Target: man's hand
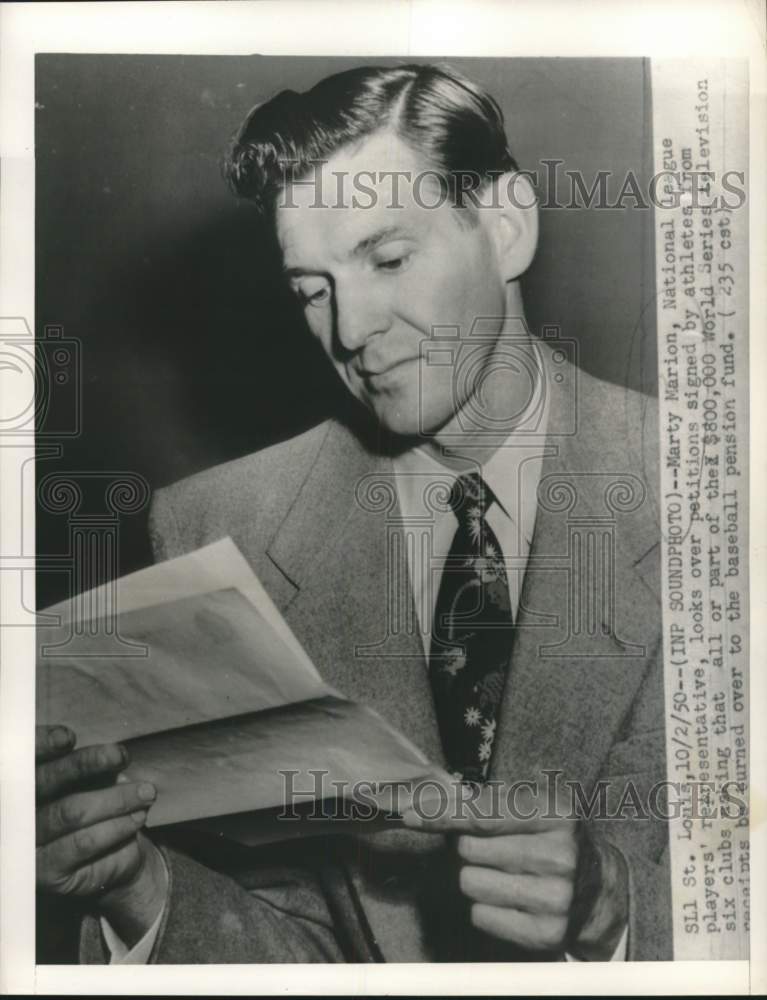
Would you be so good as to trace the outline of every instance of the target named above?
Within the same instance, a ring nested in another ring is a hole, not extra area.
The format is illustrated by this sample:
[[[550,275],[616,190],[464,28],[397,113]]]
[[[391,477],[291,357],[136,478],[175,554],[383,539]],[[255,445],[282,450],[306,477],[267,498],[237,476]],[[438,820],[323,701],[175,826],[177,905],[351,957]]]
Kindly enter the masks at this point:
[[[471,901],[471,924],[492,936],[535,951],[568,952],[579,958],[605,961],[611,957],[625,928],[627,915],[627,877],[620,853],[586,840],[585,828],[563,810],[553,817],[548,804],[523,788],[511,799],[507,787],[485,786],[479,789],[457,784],[420,802],[403,815],[404,825],[424,831],[456,836],[457,851],[462,863],[459,876],[460,891]]]
[[[37,889],[58,895],[88,897],[129,948],[144,935],[163,907],[167,880],[164,863],[155,845],[140,832],[157,793],[151,784],[129,782],[118,777],[129,761],[126,748],[111,744],[74,749],[76,737],[63,726],[38,726],[36,732],[36,801]]]

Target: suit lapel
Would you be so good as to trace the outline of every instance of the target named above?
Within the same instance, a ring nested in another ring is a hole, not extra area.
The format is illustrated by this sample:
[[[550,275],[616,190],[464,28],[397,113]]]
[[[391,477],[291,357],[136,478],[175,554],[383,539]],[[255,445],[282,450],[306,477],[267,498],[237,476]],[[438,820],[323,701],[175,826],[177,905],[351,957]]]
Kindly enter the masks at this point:
[[[391,460],[368,449],[358,437],[340,424],[333,425],[300,492],[269,547],[268,554],[284,575],[276,596],[280,608],[325,680],[351,699],[361,701],[378,711],[437,763],[443,761],[407,568],[405,545]]]

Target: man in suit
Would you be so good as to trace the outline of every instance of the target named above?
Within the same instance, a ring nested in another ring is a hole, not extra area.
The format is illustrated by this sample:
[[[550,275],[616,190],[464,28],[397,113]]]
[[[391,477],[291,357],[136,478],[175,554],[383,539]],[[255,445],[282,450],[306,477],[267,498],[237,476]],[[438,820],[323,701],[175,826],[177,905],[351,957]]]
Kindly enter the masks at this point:
[[[653,502],[657,440],[649,400],[591,377],[570,364],[564,344],[534,340],[525,327],[519,283],[537,248],[537,216],[532,188],[509,154],[500,111],[490,96],[454,72],[427,66],[356,70],[329,78],[305,94],[283,93],[250,113],[227,161],[230,184],[272,223],[289,283],[304,306],[306,321],[359,407],[353,418],[333,419],[294,439],[157,492],[151,516],[156,557],[166,559],[231,534],[329,684],[377,709],[453,776],[436,810],[409,809],[401,827],[265,849],[214,845],[189,835],[172,843],[141,832],[155,790],[124,781],[93,791],[87,781],[125,769],[123,747],[73,749],[75,736],[64,728],[39,732],[38,881],[43,890],[86,897],[91,911],[81,936],[83,961],[185,962],[656,959],[671,957],[667,833],[656,789],[666,779],[657,515]],[[572,809],[605,793],[601,815]]]

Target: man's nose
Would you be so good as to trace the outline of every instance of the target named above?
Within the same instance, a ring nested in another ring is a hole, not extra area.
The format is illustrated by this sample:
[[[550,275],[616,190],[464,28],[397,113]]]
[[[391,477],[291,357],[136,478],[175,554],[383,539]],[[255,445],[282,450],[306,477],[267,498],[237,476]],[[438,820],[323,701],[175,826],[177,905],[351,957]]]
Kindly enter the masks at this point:
[[[351,286],[341,289],[336,285],[335,304],[335,319],[336,335],[339,343],[347,352],[355,352],[362,348],[368,340],[376,334],[385,332],[391,327],[391,317],[388,303],[365,287],[360,283],[357,287]]]

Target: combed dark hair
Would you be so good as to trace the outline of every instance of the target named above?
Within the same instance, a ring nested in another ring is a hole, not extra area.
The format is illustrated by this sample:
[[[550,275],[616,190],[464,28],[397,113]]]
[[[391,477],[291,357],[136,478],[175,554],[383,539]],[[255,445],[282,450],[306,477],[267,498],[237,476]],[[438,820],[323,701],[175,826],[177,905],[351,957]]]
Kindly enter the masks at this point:
[[[383,128],[389,128],[418,153],[442,180],[455,204],[461,204],[463,192],[479,188],[490,178],[518,168],[507,145],[502,111],[496,101],[480,87],[448,67],[410,64],[392,67],[360,67],[329,76],[304,93],[286,90],[251,110],[233,141],[224,162],[224,175],[235,194],[251,201],[265,214],[272,213],[277,197],[288,181],[306,176],[313,163],[326,160],[344,145],[363,138]]]

